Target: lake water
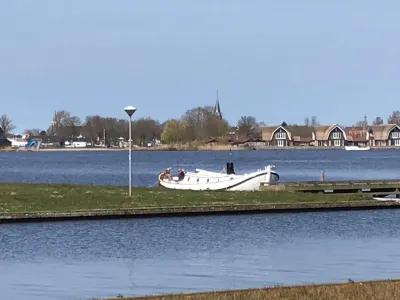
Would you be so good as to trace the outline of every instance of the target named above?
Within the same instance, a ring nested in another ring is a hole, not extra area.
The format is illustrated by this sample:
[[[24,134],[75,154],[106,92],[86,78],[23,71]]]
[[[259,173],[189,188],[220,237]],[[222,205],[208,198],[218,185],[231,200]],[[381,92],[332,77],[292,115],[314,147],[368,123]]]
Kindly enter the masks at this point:
[[[300,180],[319,180],[321,170],[325,171],[327,179],[369,179],[396,178],[400,177],[400,150],[353,151],[335,150],[269,150],[267,151],[232,151],[232,156],[229,156],[229,151],[183,151],[179,152],[139,151],[132,151],[132,158],[133,186],[148,186],[156,184],[158,173],[170,165],[175,173],[178,167],[182,167],[187,170],[198,168],[220,171],[224,167],[227,160],[233,160],[237,173],[254,171],[268,164],[274,164],[283,181]],[[0,181],[45,182],[84,183],[97,184],[128,185],[128,151],[68,151],[42,152],[0,152]]]
[[[0,224],[0,290],[4,299],[80,299],[124,295],[255,287],[268,285],[313,282],[345,281],[350,277],[356,280],[396,277],[400,268],[400,225],[400,211],[394,210],[365,211],[229,216],[209,216],[205,217],[62,222],[58,223]],[[398,178],[400,167],[400,151],[392,150],[351,152],[338,150],[291,151],[232,151],[232,158],[238,172],[252,171],[267,164],[275,164],[282,180],[318,180],[321,169],[325,171],[327,179]],[[0,153],[0,181],[85,183],[127,185],[128,153],[124,151],[96,152],[72,152]],[[168,166],[189,169],[199,167],[219,171],[229,157],[229,152],[215,152],[133,152],[133,184],[149,186],[155,183],[158,172]]]
[[[355,280],[363,280],[396,277],[400,268],[400,210],[380,210],[376,211],[363,211],[265,215],[215,216],[184,218],[143,219],[22,224],[4,224],[0,226],[0,290],[4,299],[32,300],[59,299],[86,299],[96,297],[158,293],[253,287],[280,284],[289,284],[346,281],[349,277]]]

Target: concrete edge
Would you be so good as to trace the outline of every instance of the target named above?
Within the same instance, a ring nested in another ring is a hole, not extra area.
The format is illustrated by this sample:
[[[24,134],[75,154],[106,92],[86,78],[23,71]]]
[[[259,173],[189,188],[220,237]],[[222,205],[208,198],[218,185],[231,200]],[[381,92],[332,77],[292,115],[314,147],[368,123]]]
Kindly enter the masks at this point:
[[[332,203],[306,203],[284,204],[237,205],[221,206],[204,206],[182,207],[167,207],[139,209],[90,210],[86,211],[54,212],[45,212],[13,213],[0,215],[0,223],[34,222],[55,221],[90,220],[112,219],[133,218],[168,217],[183,217],[213,215],[263,214],[272,213],[291,213],[333,211],[360,210],[387,209],[396,209],[400,208],[400,203],[393,201],[379,201],[375,202],[370,200],[368,201],[346,202]]]

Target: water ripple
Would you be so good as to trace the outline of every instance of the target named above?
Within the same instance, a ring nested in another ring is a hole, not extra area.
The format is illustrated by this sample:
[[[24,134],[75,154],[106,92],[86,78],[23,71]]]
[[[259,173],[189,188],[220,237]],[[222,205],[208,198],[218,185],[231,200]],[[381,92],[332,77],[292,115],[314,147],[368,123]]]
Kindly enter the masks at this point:
[[[228,160],[232,159],[238,172],[246,172],[253,171],[267,164],[274,164],[280,174],[283,181],[294,180],[318,180],[320,171],[324,169],[327,178],[336,179],[360,179],[397,178],[400,165],[400,152],[396,150],[368,151],[320,150],[305,151],[301,150],[291,150],[289,151],[234,151],[231,158],[228,151],[193,151],[173,152],[147,151],[133,152],[132,161],[133,183],[138,186],[150,186],[156,183],[158,172],[170,166],[176,171],[180,166],[187,170],[199,167],[216,171],[220,171]],[[80,151],[63,151],[61,152],[0,152],[0,181],[85,183],[96,184],[127,185],[128,176],[128,154],[124,151],[94,152]]]
[[[4,224],[0,226],[0,288],[4,297],[22,299],[79,299],[92,297],[157,293],[252,287],[267,285],[338,281],[343,281],[350,277],[356,280],[395,277],[400,266],[400,255],[397,250],[400,245],[399,228],[398,223],[400,212],[393,210],[365,211],[262,215],[229,216],[188,218],[119,220],[26,224]]]

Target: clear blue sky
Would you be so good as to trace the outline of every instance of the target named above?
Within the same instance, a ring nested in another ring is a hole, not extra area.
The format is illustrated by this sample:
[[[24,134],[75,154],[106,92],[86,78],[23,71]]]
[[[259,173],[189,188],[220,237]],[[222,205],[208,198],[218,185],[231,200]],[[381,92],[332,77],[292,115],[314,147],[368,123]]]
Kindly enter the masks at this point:
[[[385,118],[394,110],[400,109],[400,17],[400,1],[345,0],[325,1],[211,0],[148,0],[144,1],[124,0],[113,1],[107,0],[9,0],[0,3],[0,113],[9,114],[20,132],[27,128],[48,128],[54,109],[65,109],[82,118],[89,114],[126,118],[122,107],[129,105],[138,106],[136,118],[150,116],[162,121],[170,117],[178,117],[190,107],[215,103],[215,90],[219,90],[222,113],[232,124],[243,115],[252,115],[268,124],[289,123],[303,123],[305,116],[316,115],[321,123],[337,123],[349,125],[363,118],[365,112],[371,122],[376,115]]]

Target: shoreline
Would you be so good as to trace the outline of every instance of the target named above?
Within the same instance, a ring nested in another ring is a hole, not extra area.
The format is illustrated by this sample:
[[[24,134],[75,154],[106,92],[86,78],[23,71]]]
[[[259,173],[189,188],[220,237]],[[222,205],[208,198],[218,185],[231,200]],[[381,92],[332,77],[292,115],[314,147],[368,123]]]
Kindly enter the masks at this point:
[[[12,213],[0,215],[0,223],[16,223],[39,222],[69,221],[92,220],[98,220],[146,218],[177,217],[190,217],[216,215],[214,216],[231,215],[262,214],[297,213],[314,212],[345,211],[352,211],[386,209],[400,209],[400,203],[395,201],[376,201],[366,200],[364,201],[328,203],[324,202],[316,203],[282,203],[270,204],[248,205],[232,205],[182,206],[150,208],[114,209],[100,209],[82,210],[59,212],[52,211],[30,212]]]
[[[316,146],[311,147],[309,146],[297,146],[275,147],[236,147],[228,145],[212,146],[189,147],[181,146],[174,146],[170,146],[154,147],[142,147],[132,148],[132,151],[247,151],[266,151],[289,150],[345,150],[345,147],[338,147]],[[40,148],[38,151],[35,149],[13,148],[0,148],[0,152],[46,152],[69,151],[128,151],[128,148],[111,148],[95,147],[73,148],[67,148],[63,147],[57,148]],[[400,150],[400,146],[377,146],[372,148],[368,151],[385,150]]]
[[[215,290],[199,292],[187,292],[171,294],[160,294],[136,296],[127,296],[121,295],[111,298],[90,298],[93,300],[114,300],[123,298],[129,300],[237,300],[260,299],[291,300],[306,299],[313,300],[328,299],[332,300],[353,299],[361,300],[374,299],[396,299],[399,294],[400,288],[400,279],[395,278],[393,279],[383,279],[325,283],[313,283],[293,285],[281,285],[256,288],[221,290]]]

